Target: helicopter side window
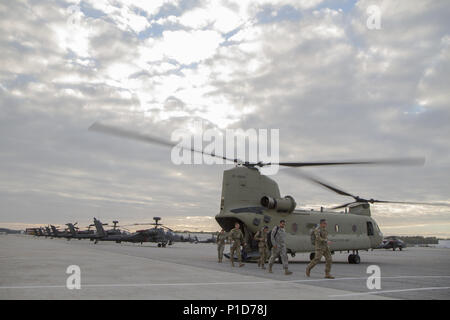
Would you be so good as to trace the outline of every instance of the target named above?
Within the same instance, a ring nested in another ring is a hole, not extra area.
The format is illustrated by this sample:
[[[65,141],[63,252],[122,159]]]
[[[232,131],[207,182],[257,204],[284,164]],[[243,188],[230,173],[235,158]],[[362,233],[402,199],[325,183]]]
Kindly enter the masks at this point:
[[[368,221],[367,224],[367,230],[368,236],[373,236],[374,234],[374,230],[372,222]]]
[[[339,231],[339,226],[337,223],[335,226],[335,232],[338,233]]]

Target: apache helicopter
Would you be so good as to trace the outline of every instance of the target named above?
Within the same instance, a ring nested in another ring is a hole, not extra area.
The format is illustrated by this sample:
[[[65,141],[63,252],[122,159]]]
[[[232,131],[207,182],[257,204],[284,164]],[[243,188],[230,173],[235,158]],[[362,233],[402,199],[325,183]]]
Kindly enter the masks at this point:
[[[83,239],[90,239],[92,242],[96,237],[96,235],[94,231],[89,229],[88,230],[80,231],[78,227],[75,226],[79,223],[75,222],[77,223],[68,223],[66,224],[70,233],[69,237],[68,235],[68,240],[72,239],[71,238],[80,240]]]
[[[282,197],[277,183],[267,176],[262,174],[259,169],[265,166],[275,165],[293,168],[320,166],[367,165],[424,165],[424,158],[389,159],[369,161],[290,162],[266,163],[259,162],[255,163],[233,159],[188,147],[184,147],[164,139],[95,122],[88,130],[96,131],[119,137],[195,152],[225,160],[236,165],[234,168],[224,171],[220,206],[220,211],[215,217],[218,224],[228,232],[233,228],[237,221],[240,225],[247,245],[245,249],[247,258],[252,260],[258,258],[258,253],[256,245],[252,240],[256,232],[266,225],[271,229],[278,224],[281,219],[286,220],[286,245],[288,253],[294,257],[296,253],[310,253],[310,259],[314,258],[314,246],[311,241],[311,232],[319,223],[320,219],[326,219],[328,223],[329,239],[331,243],[330,248],[332,252],[349,252],[348,263],[353,264],[360,264],[359,250],[377,249],[383,239],[383,235],[377,223],[371,216],[370,204],[381,203],[390,203],[432,205],[447,205],[413,202],[403,202],[366,199],[352,195],[314,177],[305,174],[301,176],[341,195],[352,197],[355,201],[332,208],[328,211],[322,210],[308,210],[296,209],[297,204],[293,197],[289,196]],[[345,212],[337,212],[332,210],[346,208]]]
[[[65,230],[63,231],[58,230],[58,228],[56,226],[52,225],[50,225],[51,231],[51,233],[50,233],[52,237],[61,238],[66,238],[70,236],[70,233]]]
[[[109,233],[103,229],[103,224],[98,219],[94,218],[94,224],[96,228],[97,232],[95,238],[95,244],[99,241],[114,241],[118,243],[125,242],[138,243],[149,242],[153,242],[158,243],[158,247],[166,247],[166,245],[172,245],[173,241],[173,237],[172,230],[168,228],[157,222],[162,219],[159,217],[154,217],[155,223],[137,223],[125,226],[148,225],[153,225],[154,227],[149,229],[141,230],[129,234],[120,232],[120,230],[116,228],[118,221],[113,221],[114,225],[114,233]],[[123,229],[127,229],[122,226]],[[167,229],[168,231],[163,230]]]

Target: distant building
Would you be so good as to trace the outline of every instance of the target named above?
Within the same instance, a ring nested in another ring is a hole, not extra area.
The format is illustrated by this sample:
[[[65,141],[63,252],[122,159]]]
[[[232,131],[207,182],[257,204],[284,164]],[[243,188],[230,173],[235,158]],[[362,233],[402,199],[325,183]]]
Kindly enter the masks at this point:
[[[439,241],[438,245],[435,246],[438,248],[450,248],[450,240],[439,240]]]

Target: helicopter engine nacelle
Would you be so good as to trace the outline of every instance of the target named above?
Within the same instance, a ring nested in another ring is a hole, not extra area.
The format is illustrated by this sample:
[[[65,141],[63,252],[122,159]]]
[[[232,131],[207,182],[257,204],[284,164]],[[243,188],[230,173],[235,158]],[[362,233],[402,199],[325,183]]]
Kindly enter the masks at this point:
[[[278,198],[276,199],[271,197],[265,196],[261,198],[261,205],[266,208],[270,209],[274,209],[278,211],[279,212],[286,212],[290,213],[293,212],[296,206],[296,203],[293,197],[289,196],[287,196],[283,198]]]

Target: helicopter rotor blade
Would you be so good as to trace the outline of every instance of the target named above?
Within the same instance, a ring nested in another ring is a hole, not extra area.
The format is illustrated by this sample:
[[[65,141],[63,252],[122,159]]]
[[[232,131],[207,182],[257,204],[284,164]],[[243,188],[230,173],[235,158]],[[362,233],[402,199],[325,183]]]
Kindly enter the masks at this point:
[[[340,195],[347,196],[354,198],[357,201],[358,197],[352,194],[342,190],[336,187],[331,185],[330,183],[326,183],[321,179],[310,174],[307,174],[303,172],[299,171],[289,171],[289,175],[295,175],[301,178],[308,180],[312,182],[328,189]]]
[[[418,202],[398,201],[393,201],[379,200],[369,199],[371,200],[367,200],[367,202],[372,203],[386,203],[397,204],[412,205],[416,205],[435,206],[450,206],[450,203],[436,202]]]
[[[161,227],[166,229],[172,232],[174,232],[171,228],[164,226],[160,225]]]
[[[350,205],[355,203],[359,203],[357,201],[353,201],[355,202],[352,202],[341,205],[330,208],[331,210],[335,210],[348,207]]]
[[[90,126],[88,130],[93,131],[100,132],[106,134],[112,135],[118,137],[149,143],[157,144],[163,146],[170,147],[174,147],[198,153],[209,156],[218,158],[235,163],[239,161],[238,159],[232,159],[212,153],[208,153],[201,150],[197,150],[192,148],[181,146],[174,142],[162,138],[140,133],[133,131],[108,125],[103,124],[99,122],[95,122],[94,124]]]
[[[421,157],[411,158],[397,158],[385,159],[373,160],[355,161],[351,160],[343,161],[316,162],[289,162],[269,163],[272,164],[277,164],[281,166],[292,167],[298,167],[321,166],[328,166],[351,165],[417,165],[422,166],[425,162],[425,158]]]
[[[209,153],[189,147],[181,146],[175,142],[158,137],[129,130],[110,125],[107,125],[100,122],[96,122],[90,126],[88,130],[102,133],[138,141],[155,144],[168,147],[174,147],[218,158],[233,163],[240,163],[246,166],[255,167],[261,167],[273,165],[277,165],[289,167],[331,166],[344,165],[423,165],[425,162],[425,158],[409,158],[387,159],[373,160],[355,161],[349,160],[345,161],[311,162],[292,162],[264,163],[260,162],[254,163],[247,162],[240,159],[233,159],[213,153]]]

